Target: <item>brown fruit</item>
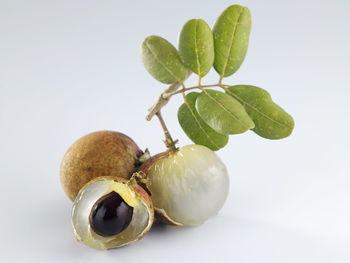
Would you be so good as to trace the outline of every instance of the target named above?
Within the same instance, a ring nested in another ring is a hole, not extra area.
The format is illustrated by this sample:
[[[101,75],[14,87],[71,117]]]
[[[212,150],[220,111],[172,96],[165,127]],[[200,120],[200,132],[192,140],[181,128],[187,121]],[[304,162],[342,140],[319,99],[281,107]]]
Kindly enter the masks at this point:
[[[143,153],[133,140],[127,136],[121,133],[112,131],[97,131],[89,134],[77,140],[67,151],[62,161],[60,171],[60,178],[62,186],[69,199],[74,200],[81,188],[94,178],[104,176],[121,177],[126,179],[130,178],[140,165],[139,157],[143,155]]]

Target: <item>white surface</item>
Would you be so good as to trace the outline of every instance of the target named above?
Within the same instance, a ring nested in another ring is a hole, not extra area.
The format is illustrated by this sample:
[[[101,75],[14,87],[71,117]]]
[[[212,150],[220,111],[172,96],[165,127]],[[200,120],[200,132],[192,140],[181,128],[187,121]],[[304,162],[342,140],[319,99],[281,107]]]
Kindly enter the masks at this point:
[[[71,202],[64,196],[59,183],[59,167],[62,156],[73,141],[92,131],[106,129],[121,131],[129,135],[143,148],[148,147],[153,154],[163,150],[161,128],[155,119],[148,123],[144,119],[146,111],[164,87],[151,78],[143,67],[139,55],[139,45],[148,34],[159,34],[175,44],[182,25],[190,18],[202,17],[212,26],[218,15],[233,1],[88,1],[84,0],[40,1],[0,0],[0,119],[1,215],[0,262],[266,262],[338,262],[350,262],[350,170],[349,166],[350,132],[350,4],[348,0],[236,1],[250,8],[253,21],[250,45],[245,62],[237,74],[227,79],[225,83],[258,85],[268,90],[276,101],[295,117],[296,127],[292,137],[279,141],[267,141],[251,133],[231,137],[229,145],[218,153],[230,172],[231,187],[229,198],[218,216],[196,228],[178,228],[156,225],[144,239],[131,246],[105,252],[96,251],[74,241],[70,225]],[[165,109],[163,114],[173,135],[184,145],[190,143],[177,122],[176,111],[181,102],[180,98],[174,98]],[[218,81],[214,71],[205,79],[206,83]]]

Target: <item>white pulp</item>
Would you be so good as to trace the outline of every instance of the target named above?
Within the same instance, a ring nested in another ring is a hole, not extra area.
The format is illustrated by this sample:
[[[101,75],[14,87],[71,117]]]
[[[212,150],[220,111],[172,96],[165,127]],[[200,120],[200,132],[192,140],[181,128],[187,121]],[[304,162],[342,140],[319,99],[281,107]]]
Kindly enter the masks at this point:
[[[174,221],[183,225],[195,225],[200,224],[212,216],[216,215],[223,205],[228,195],[229,189],[229,177],[225,166],[215,153],[206,147],[199,145],[189,145],[168,156],[159,158],[153,165],[148,172],[149,184],[148,186],[152,194],[152,200],[155,208],[161,209]]]
[[[111,192],[112,184],[115,184],[114,180],[108,179],[100,179],[89,184],[80,191],[74,202],[72,213],[72,224],[75,235],[78,240],[93,248],[103,250],[111,248],[123,246],[131,243],[137,240],[141,236],[142,236],[152,222],[150,220],[150,213],[146,203],[139,199],[140,205],[134,207],[133,216],[131,221],[128,227],[120,233],[116,235],[108,237],[104,237],[96,234],[90,226],[89,217],[93,206],[99,198]]]

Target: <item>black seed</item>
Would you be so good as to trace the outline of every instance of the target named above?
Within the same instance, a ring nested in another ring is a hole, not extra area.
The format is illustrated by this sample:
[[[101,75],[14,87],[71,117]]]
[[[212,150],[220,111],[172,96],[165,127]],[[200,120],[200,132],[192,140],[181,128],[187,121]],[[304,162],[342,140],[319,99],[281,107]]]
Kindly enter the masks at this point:
[[[129,206],[122,198],[122,197],[114,191],[100,198],[94,205],[91,211],[89,219],[92,229],[98,234],[102,236],[112,236],[117,234],[123,231],[130,223],[132,218],[133,212],[133,207]]]

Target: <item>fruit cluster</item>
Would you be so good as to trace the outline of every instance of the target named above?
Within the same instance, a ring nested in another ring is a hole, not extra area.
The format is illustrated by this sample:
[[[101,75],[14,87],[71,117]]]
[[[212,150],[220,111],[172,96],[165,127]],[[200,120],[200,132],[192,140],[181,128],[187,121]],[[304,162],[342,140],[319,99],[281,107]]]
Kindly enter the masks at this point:
[[[290,135],[294,127],[294,119],[279,106],[273,102],[268,92],[258,87],[247,85],[237,85],[233,86],[222,84],[223,78],[231,75],[238,70],[244,59],[247,49],[250,30],[250,13],[248,8],[236,5],[227,8],[219,17],[212,31],[202,19],[192,19],[185,24],[180,34],[178,50],[166,40],[158,36],[147,37],[141,47],[142,60],[146,68],[153,77],[163,83],[172,84],[160,96],[156,102],[150,109],[146,119],[150,120],[153,116],[157,116],[164,131],[167,150],[151,157],[148,150],[142,151],[132,139],[122,133],[110,131],[95,132],[82,137],[69,148],[62,161],[60,173],[61,183],[66,194],[74,203],[72,213],[72,222],[74,234],[78,240],[93,248],[102,250],[126,245],[140,239],[150,230],[155,216],[160,222],[180,226],[189,226],[201,224],[221,209],[229,193],[229,177],[225,166],[214,152],[227,144],[229,135],[242,133],[251,130],[260,136],[269,139],[281,139]],[[185,102],[178,109],[178,120],[184,131],[195,144],[177,148],[161,115],[161,108],[165,106],[171,97],[181,93]],[[219,83],[204,85],[200,82],[213,66],[219,76]],[[186,87],[184,82],[192,72],[198,75],[198,86]],[[199,88],[200,92],[185,93]],[[207,88],[222,88],[224,92]]]
[[[147,150],[144,154],[131,139],[122,133],[107,131],[101,131],[89,134],[81,138],[72,145],[65,155],[61,167],[61,182],[68,197],[74,201],[72,216],[73,230],[77,239],[96,249],[106,249],[126,245],[143,237],[151,227],[155,215],[161,222],[181,226],[187,226],[199,224],[218,212],[225,202],[228,193],[229,181],[227,172],[224,165],[213,151],[204,146],[198,145],[189,145],[173,151],[166,151],[150,158]]]

